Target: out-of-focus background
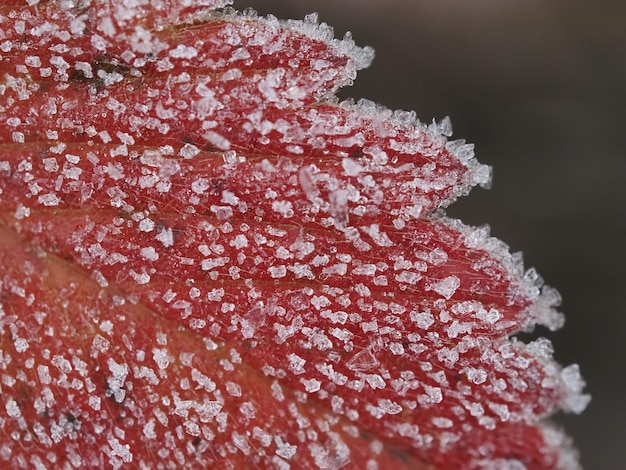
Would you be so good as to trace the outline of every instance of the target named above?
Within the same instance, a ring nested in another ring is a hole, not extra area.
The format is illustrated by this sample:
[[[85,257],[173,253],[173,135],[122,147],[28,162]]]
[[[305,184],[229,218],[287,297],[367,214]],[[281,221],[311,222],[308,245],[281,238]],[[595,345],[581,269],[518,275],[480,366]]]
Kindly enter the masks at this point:
[[[549,336],[555,345],[557,359],[564,364],[579,363],[594,399],[582,416],[558,416],[581,451],[584,469],[623,470],[626,464],[626,143],[626,2],[619,0],[235,0],[238,10],[250,6],[262,14],[272,13],[280,18],[299,18],[316,10],[322,20],[333,26],[339,38],[349,29],[359,45],[372,45],[377,53],[372,67],[360,73],[354,87],[342,92],[341,97],[368,98],[394,109],[415,110],[422,122],[451,115],[455,136],[476,144],[478,160],[494,166],[495,176],[491,191],[477,189],[451,207],[447,213],[474,225],[491,224],[492,234],[508,243],[514,251],[523,250],[527,267],[535,266],[549,284],[558,288],[564,299],[562,309],[568,318],[564,329]]]

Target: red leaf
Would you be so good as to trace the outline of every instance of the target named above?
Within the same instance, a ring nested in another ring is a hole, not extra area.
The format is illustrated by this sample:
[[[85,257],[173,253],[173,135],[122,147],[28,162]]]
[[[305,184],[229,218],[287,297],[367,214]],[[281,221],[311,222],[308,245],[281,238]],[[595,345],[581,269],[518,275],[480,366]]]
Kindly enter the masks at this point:
[[[411,113],[393,112],[366,102],[339,104],[333,94],[371,60],[372,50],[357,48],[349,37],[339,42],[313,17],[295,23],[216,9],[221,2],[190,0],[129,7],[122,2],[102,1],[64,8],[64,1],[1,5],[0,82],[0,238],[3,387],[2,458],[12,467],[25,466],[179,466],[337,468],[519,468],[575,468],[577,464],[565,438],[543,419],[560,408],[580,412],[587,403],[576,365],[561,369],[553,360],[547,339],[524,345],[509,335],[541,323],[553,329],[561,325],[557,295],[484,229],[469,228],[437,211],[477,184],[488,184],[489,169],[475,162],[471,145],[447,141],[449,122],[422,126]]]

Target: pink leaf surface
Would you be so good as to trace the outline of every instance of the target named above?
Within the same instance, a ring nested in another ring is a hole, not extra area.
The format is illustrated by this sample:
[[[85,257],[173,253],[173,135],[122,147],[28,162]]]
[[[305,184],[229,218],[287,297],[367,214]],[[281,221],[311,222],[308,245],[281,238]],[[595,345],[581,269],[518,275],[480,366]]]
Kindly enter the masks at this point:
[[[15,468],[44,466],[167,468],[179,466],[321,468],[577,468],[576,457],[567,439],[545,419],[558,409],[581,412],[588,400],[576,366],[562,368],[554,362],[548,339],[525,344],[509,336],[538,324],[560,328],[559,296],[485,229],[470,228],[440,211],[476,184],[488,185],[489,169],[473,160],[473,146],[449,139],[449,121],[421,125],[410,112],[393,112],[369,102],[338,102],[333,94],[371,61],[373,51],[356,47],[350,37],[339,40],[314,18],[285,22],[221,8],[226,1],[136,2],[92,1],[76,5],[61,1],[15,2],[0,6],[0,261],[3,270],[0,286],[2,397],[0,459]]]

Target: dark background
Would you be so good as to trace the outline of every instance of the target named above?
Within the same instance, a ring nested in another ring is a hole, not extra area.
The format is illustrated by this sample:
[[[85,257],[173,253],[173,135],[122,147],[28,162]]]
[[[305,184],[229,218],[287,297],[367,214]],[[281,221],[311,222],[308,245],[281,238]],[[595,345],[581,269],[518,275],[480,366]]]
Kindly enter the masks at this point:
[[[585,469],[620,470],[626,468],[626,311],[623,300],[626,289],[626,210],[626,164],[624,139],[626,122],[626,1],[532,0],[236,0],[238,10],[251,5],[262,14],[272,13],[281,18],[299,18],[315,10],[341,36],[350,29],[358,45],[372,45],[377,53],[372,67],[360,73],[354,87],[342,92],[341,97],[368,98],[394,109],[415,110],[422,122],[451,115],[455,136],[475,143],[479,161],[492,165],[495,173],[492,191],[476,190],[453,205],[447,213],[473,225],[491,224],[493,235],[507,242],[514,251],[523,250],[527,267],[535,266],[549,284],[558,288],[564,299],[562,309],[567,315],[566,328],[549,336],[555,345],[557,359],[563,364],[579,363],[594,399],[582,416],[558,416],[581,451]]]

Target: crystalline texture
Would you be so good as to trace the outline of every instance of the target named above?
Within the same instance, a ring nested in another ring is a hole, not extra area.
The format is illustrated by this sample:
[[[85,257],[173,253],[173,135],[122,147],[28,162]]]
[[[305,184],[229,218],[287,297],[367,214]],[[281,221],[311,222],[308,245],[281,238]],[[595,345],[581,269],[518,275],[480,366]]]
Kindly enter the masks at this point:
[[[59,466],[217,467],[267,466],[382,468],[576,468],[576,459],[565,437],[542,419],[560,408],[580,413],[588,401],[577,366],[559,367],[546,340],[524,345],[508,336],[542,323],[553,329],[561,325],[557,294],[484,228],[469,228],[440,211],[477,184],[488,185],[490,169],[476,162],[472,144],[450,140],[450,120],[424,125],[410,112],[389,110],[366,100],[339,102],[333,94],[372,61],[373,50],[357,47],[349,34],[340,41],[314,14],[299,22],[237,13],[220,0],[96,1],[79,3],[50,0],[0,4],[0,288],[3,437],[9,451],[0,453],[6,467],[35,465],[44,460]]]

